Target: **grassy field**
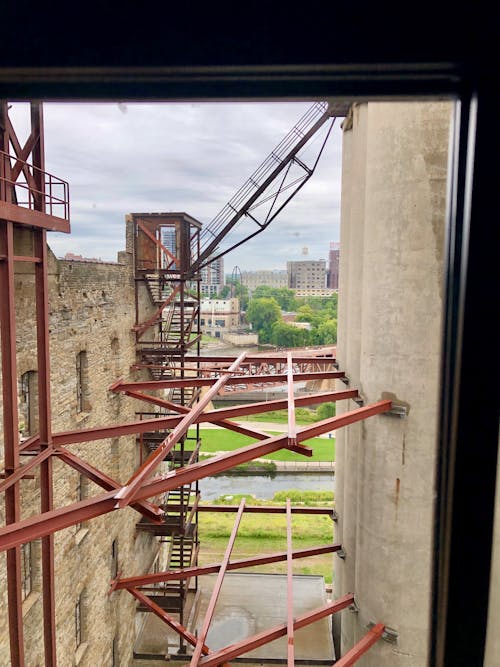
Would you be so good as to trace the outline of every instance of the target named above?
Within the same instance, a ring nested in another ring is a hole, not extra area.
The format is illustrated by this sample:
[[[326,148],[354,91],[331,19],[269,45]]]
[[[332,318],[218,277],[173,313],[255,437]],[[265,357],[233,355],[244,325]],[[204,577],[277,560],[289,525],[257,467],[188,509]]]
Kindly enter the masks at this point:
[[[248,514],[243,516],[233,552],[232,560],[286,550],[286,515],[264,515]],[[222,559],[235,519],[235,513],[199,513],[199,532],[201,541],[200,564],[208,564]],[[293,548],[298,549],[331,543],[334,538],[334,524],[328,516],[315,516],[312,521],[309,515],[293,515],[292,522]],[[297,505],[294,499],[300,498],[306,505],[321,506],[333,506],[333,493],[304,492],[294,489],[277,493],[272,501],[256,500],[248,496],[247,504],[268,506],[284,505],[287,497],[291,497],[293,504]],[[314,574],[324,576],[326,583],[331,583],[333,554],[294,560],[294,574]],[[243,571],[277,573],[286,573],[286,561],[249,569]],[[218,498],[213,504],[237,504],[242,496],[232,496],[228,501],[227,497]]]
[[[238,418],[238,421],[256,421],[280,423],[287,423],[288,419],[288,412],[285,408],[284,410],[276,410],[253,415],[243,416]],[[307,408],[296,407],[295,410],[296,423],[300,425],[307,425],[319,420],[315,410],[311,410]]]
[[[221,451],[232,451],[246,445],[251,444],[255,441],[249,437],[224,429],[200,429],[200,434],[202,442],[201,453],[206,454]],[[314,438],[309,440],[305,443],[313,449],[313,457],[306,457],[287,450],[281,450],[263,457],[270,460],[281,461],[335,461],[335,439],[319,438]],[[277,432],[268,432],[273,436]]]

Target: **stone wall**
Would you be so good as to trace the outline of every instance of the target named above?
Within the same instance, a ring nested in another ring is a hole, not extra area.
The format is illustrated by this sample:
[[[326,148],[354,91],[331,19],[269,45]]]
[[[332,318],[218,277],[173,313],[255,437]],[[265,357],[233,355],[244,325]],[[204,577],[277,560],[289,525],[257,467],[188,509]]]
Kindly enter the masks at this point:
[[[58,260],[50,253],[49,286],[51,373],[53,432],[135,420],[139,405],[129,398],[110,393],[107,388],[119,377],[129,378],[131,364],[135,361],[135,335],[130,331],[135,322],[135,303],[131,245],[131,239],[127,239],[127,251],[120,253],[118,264]],[[117,666],[130,664],[135,633],[135,600],[126,592],[107,594],[115,566],[126,575],[149,571],[159,548],[154,537],[136,531],[135,526],[141,515],[131,509],[124,509],[58,532],[55,536],[56,610],[58,667],[112,665],[113,641]],[[16,265],[17,358],[19,378],[30,370],[36,372],[36,332],[34,310],[34,278],[30,264]],[[140,460],[134,435],[69,446],[71,451],[122,483],[128,479]],[[33,543],[33,590],[23,602],[26,664],[34,667],[44,664],[42,622],[40,545],[38,540]],[[57,460],[54,464],[54,507],[62,507],[85,497],[99,494],[103,490],[81,476],[75,470]],[[21,482],[23,518],[38,512],[40,507],[38,479]],[[10,665],[7,614],[0,614],[0,665]],[[31,241],[30,234],[25,232],[16,235],[16,253],[28,254]],[[6,608],[5,553],[0,560],[0,606]],[[75,607],[81,599],[81,646],[76,646]],[[82,380],[83,398],[78,393],[77,356],[83,352],[85,360]],[[142,295],[142,312],[153,311],[145,291]],[[37,400],[31,391],[30,401]]]
[[[359,612],[345,611],[334,630],[343,653],[365,634],[370,622],[383,622],[398,633],[397,645],[379,641],[361,661],[362,666],[421,667],[427,664],[428,654],[433,517],[435,490],[434,475],[437,440],[437,417],[440,364],[447,159],[452,104],[436,103],[372,103],[355,105],[344,123],[339,304],[339,334],[337,352],[339,363],[368,404],[384,398],[393,398],[409,406],[407,419],[386,415],[376,416],[337,432],[336,500],[339,517],[336,536],[345,548],[345,560],[335,559],[335,596],[354,591]],[[346,401],[338,413],[357,406]]]

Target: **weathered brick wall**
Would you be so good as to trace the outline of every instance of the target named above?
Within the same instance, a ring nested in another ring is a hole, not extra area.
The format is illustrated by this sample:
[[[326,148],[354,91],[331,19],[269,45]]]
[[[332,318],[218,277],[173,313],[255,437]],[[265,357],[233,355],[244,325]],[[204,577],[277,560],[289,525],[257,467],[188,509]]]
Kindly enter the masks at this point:
[[[119,377],[129,378],[130,368],[135,359],[135,335],[130,331],[135,321],[135,300],[132,267],[131,238],[127,238],[127,251],[119,254],[119,265],[59,260],[50,255],[49,285],[51,376],[53,431],[85,428],[134,420],[139,405],[130,398],[111,394],[107,388]],[[112,567],[112,544],[115,539],[118,545],[118,568],[125,574],[144,572],[150,568],[157,551],[155,538],[134,529],[140,515],[130,508],[95,519],[80,526],[65,529],[55,534],[56,595],[58,667],[112,665],[112,643],[116,637],[119,666],[130,664],[135,633],[135,600],[124,591],[108,596]],[[16,295],[18,358],[18,376],[36,369],[36,337],[33,275],[30,265],[21,265],[16,271]],[[120,482],[128,480],[138,462],[138,454],[134,436],[69,446],[72,451]],[[34,667],[44,664],[41,598],[41,579],[40,546],[37,540],[33,545],[34,555],[33,593],[24,602],[24,621],[26,664]],[[76,471],[59,461],[54,461],[54,501],[57,508],[86,497],[103,491],[88,480],[80,487],[80,476]],[[27,517],[39,511],[39,486],[36,480],[22,482],[22,517]],[[88,384],[82,412],[77,397],[77,354],[86,351]],[[0,613],[0,665],[10,665],[7,616]],[[75,604],[82,593],[82,646],[76,651],[75,626]],[[6,610],[5,553],[0,558],[0,605]],[[20,234],[16,240],[17,248],[28,254],[30,241],[29,234]],[[148,295],[143,293],[142,312],[153,311]],[[3,503],[0,508],[2,525],[4,521]]]

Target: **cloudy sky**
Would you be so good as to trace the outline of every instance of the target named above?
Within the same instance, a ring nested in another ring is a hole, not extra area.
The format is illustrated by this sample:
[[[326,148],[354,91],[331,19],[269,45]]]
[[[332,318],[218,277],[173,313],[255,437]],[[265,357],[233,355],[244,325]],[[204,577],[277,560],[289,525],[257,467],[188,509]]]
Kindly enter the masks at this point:
[[[58,104],[48,103],[44,106],[46,170],[68,181],[70,185],[72,235],[50,233],[49,243],[57,257],[69,252],[116,262],[116,253],[124,248],[124,216],[130,212],[185,211],[205,224],[211,220],[288,132],[312,104],[306,103],[274,103]],[[329,241],[339,241],[339,218],[341,141],[340,120],[337,120],[315,174],[265,232],[225,257],[226,274],[237,264],[242,270],[262,268],[285,269],[287,259],[301,259],[303,246],[308,247],[310,259],[327,258]],[[24,115],[28,106],[17,104],[10,110],[18,135],[23,136]],[[314,161],[324,134],[319,132],[304,155],[310,165]]]

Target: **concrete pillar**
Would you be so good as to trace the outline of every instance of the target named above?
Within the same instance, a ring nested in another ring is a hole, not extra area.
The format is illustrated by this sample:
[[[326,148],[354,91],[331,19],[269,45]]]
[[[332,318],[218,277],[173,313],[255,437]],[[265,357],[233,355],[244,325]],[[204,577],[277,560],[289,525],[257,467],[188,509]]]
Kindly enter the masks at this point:
[[[500,459],[499,457],[497,469],[497,483],[495,511],[494,542],[492,556],[492,566],[488,620],[486,651],[484,667],[495,667],[500,664],[500,637],[498,630],[500,627]]]
[[[342,649],[343,653],[366,632],[368,623],[381,621],[398,631],[398,645],[379,642],[360,663],[367,666],[422,667],[427,663],[430,592],[430,578],[440,354],[447,157],[451,103],[371,103],[354,107],[350,139],[345,135],[350,182],[343,183],[342,195],[350,198],[348,215],[341,227],[340,301],[345,301],[338,318],[346,317],[346,326],[340,325],[338,359],[367,402],[393,396],[410,407],[407,419],[381,415],[346,429],[337,466],[343,493],[337,500],[342,518],[342,540],[346,550],[346,561],[336,568],[341,580],[341,594],[354,589],[360,613],[344,612],[342,622]]]

